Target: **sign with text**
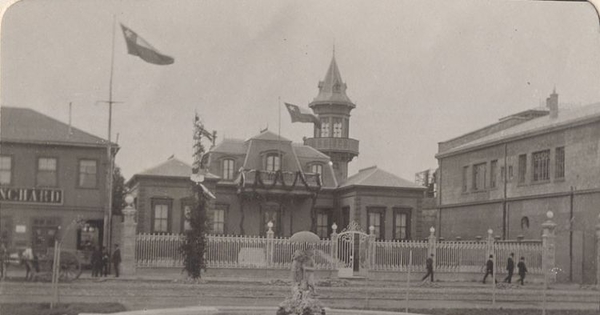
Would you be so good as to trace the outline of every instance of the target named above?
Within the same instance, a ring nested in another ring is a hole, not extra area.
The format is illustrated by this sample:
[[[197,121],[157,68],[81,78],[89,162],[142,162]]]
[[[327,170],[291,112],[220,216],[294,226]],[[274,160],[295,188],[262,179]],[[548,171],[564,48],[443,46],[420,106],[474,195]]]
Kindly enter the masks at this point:
[[[43,188],[22,188],[0,187],[0,202],[30,203],[40,204],[59,205],[63,204],[63,193],[61,189]]]

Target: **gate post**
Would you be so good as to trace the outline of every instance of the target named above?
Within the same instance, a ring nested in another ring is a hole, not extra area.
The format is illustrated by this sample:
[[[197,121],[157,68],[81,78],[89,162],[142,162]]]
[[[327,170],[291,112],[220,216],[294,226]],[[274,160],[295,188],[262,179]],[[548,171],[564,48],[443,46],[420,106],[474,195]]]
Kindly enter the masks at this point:
[[[494,248],[494,244],[495,240],[493,236],[493,231],[491,228],[487,230],[488,235],[486,239],[486,255],[485,259],[487,262],[487,260],[490,255],[494,255],[495,258]]]
[[[337,268],[338,254],[338,240],[337,227],[336,223],[333,223],[332,227],[331,242],[331,257],[332,269],[336,269]]]
[[[122,211],[124,218],[121,239],[121,254],[122,258],[121,267],[121,274],[126,277],[136,275],[136,260],[135,255],[137,222],[136,224],[135,219],[136,210],[133,206],[134,197],[128,194],[125,198],[126,206]]]
[[[270,220],[267,224],[268,228],[267,235],[266,249],[267,266],[270,267],[273,265],[273,261],[274,241],[274,231],[272,230],[273,224]]]
[[[375,264],[375,243],[376,237],[375,232],[375,228],[372,224],[369,228],[369,244],[368,249],[369,253],[369,264],[368,269],[372,269]]]
[[[437,243],[437,239],[435,233],[435,229],[433,226],[429,228],[430,234],[428,238],[428,243],[427,258],[432,257],[431,255],[433,254],[433,259],[434,267],[437,259],[436,251]]]
[[[556,282],[555,263],[555,228],[557,224],[552,221],[554,215],[552,211],[548,211],[546,214],[548,220],[542,224],[543,234],[542,232],[543,250],[543,271],[550,283]]]

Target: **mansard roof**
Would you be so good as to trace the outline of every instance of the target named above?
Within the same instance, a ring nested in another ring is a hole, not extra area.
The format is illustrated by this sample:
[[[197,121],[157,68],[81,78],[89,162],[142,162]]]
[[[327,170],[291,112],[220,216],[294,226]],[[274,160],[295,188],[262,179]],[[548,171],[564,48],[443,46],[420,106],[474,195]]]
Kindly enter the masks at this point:
[[[71,126],[56,119],[28,108],[6,107],[3,106],[0,110],[1,121],[0,122],[0,141],[7,142],[64,145],[101,147],[107,145],[107,140],[96,136]],[[116,143],[112,143],[112,146],[117,147]]]
[[[268,130],[264,130],[259,134],[247,140],[247,141],[254,140],[279,141],[290,142],[292,141],[288,139],[274,133]]]
[[[435,158],[440,158],[489,146],[530,137],[594,122],[600,121],[600,103],[596,103],[574,108],[565,108],[559,109],[558,115],[555,119],[549,115],[545,115],[525,122],[464,144],[451,149],[445,152],[437,154]]]
[[[192,174],[192,166],[174,157],[172,157],[167,160],[155,166],[140,173],[134,175],[134,177],[146,176],[153,177],[174,177],[189,178]],[[212,179],[218,179],[219,177],[206,171],[205,178]],[[133,177],[132,179],[129,181],[133,181]]]
[[[346,93],[347,85],[343,82],[334,54],[324,80],[319,82],[319,93],[310,104],[311,107],[316,104],[323,103],[344,103],[353,107],[355,106],[347,95]]]
[[[360,170],[358,173],[351,176],[339,186],[340,188],[353,186],[374,187],[402,188],[417,189],[421,189],[425,190],[426,188],[399,177],[395,175],[378,168],[377,165]]]

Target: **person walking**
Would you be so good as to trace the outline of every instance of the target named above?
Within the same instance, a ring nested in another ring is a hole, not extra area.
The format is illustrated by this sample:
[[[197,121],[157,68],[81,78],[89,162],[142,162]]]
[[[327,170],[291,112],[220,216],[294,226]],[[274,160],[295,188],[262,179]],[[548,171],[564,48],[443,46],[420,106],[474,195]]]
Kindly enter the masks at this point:
[[[524,285],[525,274],[527,273],[527,269],[525,264],[524,257],[521,257],[519,263],[517,264],[518,272],[520,277],[519,282],[522,284],[520,285]]]
[[[109,254],[107,249],[105,248],[107,247],[103,247],[101,263],[101,267],[100,272],[103,277],[105,277],[108,275],[109,263]]]
[[[113,251],[112,258],[113,268],[114,266],[115,277],[119,277],[119,268],[121,261],[121,255],[120,251],[119,246],[118,244],[115,244],[115,250]]]
[[[493,276],[494,269],[493,256],[494,255],[490,255],[489,258],[486,263],[486,271],[485,275],[483,279],[483,282],[485,285],[488,274]],[[497,280],[494,281],[497,283]]]
[[[513,256],[514,258],[514,253],[511,253],[509,257],[508,257],[506,269],[508,271],[508,275],[507,276],[504,280],[503,282],[509,283],[510,285],[513,274],[515,265],[514,263]]]
[[[426,281],[425,280],[428,276],[430,277],[430,281],[433,282],[434,280],[433,264],[433,260],[434,254],[431,254],[426,260],[426,268],[427,272],[425,275],[422,279],[422,281]]]

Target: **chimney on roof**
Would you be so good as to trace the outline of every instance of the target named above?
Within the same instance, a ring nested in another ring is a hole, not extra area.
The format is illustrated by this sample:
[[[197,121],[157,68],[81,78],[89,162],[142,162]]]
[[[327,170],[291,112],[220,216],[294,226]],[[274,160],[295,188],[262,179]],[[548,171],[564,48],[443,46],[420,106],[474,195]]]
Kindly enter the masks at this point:
[[[551,119],[556,119],[558,116],[558,94],[556,93],[556,89],[555,87],[552,93],[546,100],[546,105],[549,110],[549,115]]]

